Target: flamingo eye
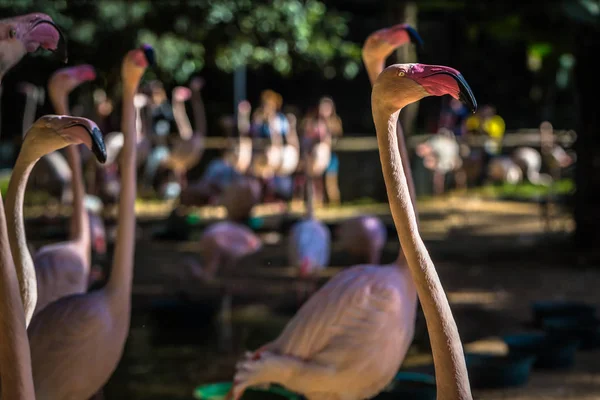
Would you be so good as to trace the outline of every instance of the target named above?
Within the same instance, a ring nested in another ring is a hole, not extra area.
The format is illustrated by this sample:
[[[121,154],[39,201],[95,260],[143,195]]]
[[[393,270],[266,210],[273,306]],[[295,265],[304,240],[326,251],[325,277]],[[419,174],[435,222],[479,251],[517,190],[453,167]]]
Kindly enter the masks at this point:
[[[402,77],[405,76],[405,72],[404,71],[400,71],[398,74],[398,76]]]
[[[9,38],[15,38],[17,33],[15,28],[13,27],[12,26],[9,30]]]

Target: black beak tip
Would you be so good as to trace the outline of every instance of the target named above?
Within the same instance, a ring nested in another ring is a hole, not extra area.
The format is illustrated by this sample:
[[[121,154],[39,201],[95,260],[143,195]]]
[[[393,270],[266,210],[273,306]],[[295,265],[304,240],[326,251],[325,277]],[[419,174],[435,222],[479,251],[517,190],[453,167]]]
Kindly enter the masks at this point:
[[[144,52],[144,54],[149,65],[149,66],[153,67],[156,65],[156,61],[155,52],[153,48],[151,46],[147,45],[143,45],[142,48]]]
[[[96,127],[94,127],[91,132],[92,144],[92,151],[96,157],[99,162],[103,164],[107,161],[107,153],[105,144],[102,136],[102,132]]]
[[[413,43],[421,50],[423,50],[424,45],[422,39],[418,33],[416,29],[408,25],[405,28],[405,29],[412,43]]]

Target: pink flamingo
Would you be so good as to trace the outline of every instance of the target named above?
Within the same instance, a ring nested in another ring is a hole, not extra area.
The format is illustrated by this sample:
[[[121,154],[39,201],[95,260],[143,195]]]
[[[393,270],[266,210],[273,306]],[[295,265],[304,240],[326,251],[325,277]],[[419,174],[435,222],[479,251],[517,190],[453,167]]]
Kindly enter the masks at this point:
[[[382,250],[387,239],[387,234],[385,226],[380,219],[374,216],[366,215],[343,221],[338,228],[340,246],[342,250],[357,257],[367,258],[369,264],[378,264],[380,259]],[[411,41],[422,46],[422,40],[415,29],[406,24],[400,24],[379,30],[371,34],[364,43],[362,51],[362,57],[372,86],[377,77],[383,70],[386,60],[397,48]],[[413,205],[416,209],[415,201],[416,197],[413,178],[402,128],[398,121],[397,131],[403,167],[406,175]]]
[[[372,107],[380,151],[380,157],[393,219],[409,265],[396,263],[389,266],[361,265],[339,273],[310,298],[288,324],[280,336],[237,364],[232,392],[235,398],[239,398],[248,386],[277,383],[304,395],[310,400],[334,399],[355,400],[370,398],[382,390],[394,377],[408,349],[413,334],[416,306],[415,290],[419,295],[428,326],[436,372],[437,392],[445,399],[472,400],[461,340],[451,310],[433,263],[418,231],[418,225],[398,147],[396,127],[399,111],[404,107],[427,96],[448,94],[467,103],[472,109],[476,108],[475,98],[460,72],[448,67],[419,64],[396,64],[387,68],[378,76],[373,88]]]
[[[71,231],[69,241],[50,245],[40,248],[33,257],[35,266],[38,289],[38,299],[34,315],[50,303],[62,297],[77,293],[83,293],[87,290],[91,263],[91,233],[88,213],[84,205],[85,192],[79,148],[75,146],[70,146],[66,149],[68,162],[72,173],[73,207],[71,223]],[[68,94],[83,82],[94,80],[96,75],[92,65],[81,65],[74,67],[61,69],[55,72],[51,77],[48,84],[48,91],[52,103],[58,115],[69,115]]]
[[[135,242],[136,154],[135,114],[133,99],[142,76],[148,65],[154,62],[154,52],[150,46],[129,51],[123,61],[121,70],[123,93],[122,129],[125,135],[125,142],[120,155],[120,170],[122,182],[122,190],[120,196],[117,235],[110,278],[102,289],[62,298],[43,309],[33,320],[28,330],[31,346],[31,355],[36,394],[42,399],[88,399],[100,390],[113,373],[121,357],[129,330],[131,310],[131,296]]]

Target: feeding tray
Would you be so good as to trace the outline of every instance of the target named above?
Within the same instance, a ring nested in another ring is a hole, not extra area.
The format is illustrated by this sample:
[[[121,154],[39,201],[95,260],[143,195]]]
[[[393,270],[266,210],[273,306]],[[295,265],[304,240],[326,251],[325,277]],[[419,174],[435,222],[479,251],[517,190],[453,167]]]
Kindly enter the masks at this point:
[[[528,381],[536,356],[532,354],[513,354],[503,355],[488,353],[466,353],[465,356],[470,382],[472,387],[482,389],[491,388],[514,387],[523,385]]]
[[[246,390],[240,400],[300,400],[303,398],[299,395],[288,391],[281,387],[272,385],[267,389],[250,388]],[[221,382],[197,387],[194,392],[194,397],[199,400],[225,400],[226,396],[232,387],[232,382]]]
[[[436,400],[437,391],[435,378],[433,375],[414,372],[399,372],[395,377],[388,391],[383,392],[372,399],[375,400],[393,400],[400,399],[423,400]]]
[[[546,301],[537,301],[532,304],[532,308],[534,323],[537,327],[541,327],[543,319],[553,317],[562,317],[567,316],[585,318],[594,318],[596,313],[596,307],[585,302],[569,301],[560,301],[562,300],[555,301],[550,300]]]
[[[600,347],[600,321],[596,318],[587,318],[568,316],[570,317],[559,317],[545,318],[542,322],[543,329],[550,334],[563,336],[578,339],[581,341],[579,349],[592,349]]]
[[[559,369],[568,368],[574,364],[576,351],[580,343],[579,339],[567,336],[552,335],[542,332],[531,332],[504,336],[503,339],[508,346],[510,354],[519,355],[533,355],[537,357],[534,364],[534,368]]]

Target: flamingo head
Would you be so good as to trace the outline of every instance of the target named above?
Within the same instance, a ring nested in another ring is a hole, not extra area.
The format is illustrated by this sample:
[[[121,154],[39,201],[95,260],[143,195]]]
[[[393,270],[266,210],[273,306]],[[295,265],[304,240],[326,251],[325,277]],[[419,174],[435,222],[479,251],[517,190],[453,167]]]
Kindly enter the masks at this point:
[[[19,62],[22,57],[27,53],[35,52],[40,47],[57,52],[65,63],[67,60],[67,51],[66,40],[59,28],[48,15],[40,13],[33,13],[24,15],[0,20],[0,74],[3,75],[6,71]]]
[[[102,133],[96,124],[87,118],[55,115],[47,115],[38,119],[31,127],[26,134],[23,145],[27,150],[25,157],[33,157],[36,159],[55,151],[71,145],[85,144],[91,150],[98,160],[102,163],[106,162],[107,154],[106,149]]]
[[[149,45],[145,44],[140,47],[129,51],[126,55],[123,61],[121,72],[122,77],[124,82],[131,83],[135,83],[136,87],[145,71],[149,66],[155,66],[155,54],[154,49]]]
[[[87,81],[92,81],[96,79],[96,73],[94,67],[88,64],[78,65],[78,66],[63,68],[56,71],[49,79],[48,86],[50,96],[54,96],[58,95],[65,96],[81,84]]]
[[[393,112],[421,99],[428,96],[442,96],[447,94],[467,104],[474,113],[477,109],[477,102],[468,84],[459,71],[449,67],[414,63],[412,64],[395,64],[388,67],[378,76],[373,88],[372,101],[379,106]],[[402,92],[402,96],[397,95]]]
[[[192,92],[189,88],[181,86],[178,86],[173,89],[172,96],[174,101],[179,102],[184,102],[191,98]]]
[[[363,58],[368,58],[381,60],[385,60],[397,48],[407,43],[412,42],[422,49],[423,42],[419,34],[414,28],[407,24],[398,24],[391,27],[381,29],[373,33],[368,37],[363,46]]]

